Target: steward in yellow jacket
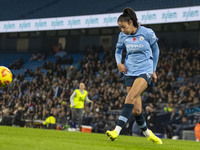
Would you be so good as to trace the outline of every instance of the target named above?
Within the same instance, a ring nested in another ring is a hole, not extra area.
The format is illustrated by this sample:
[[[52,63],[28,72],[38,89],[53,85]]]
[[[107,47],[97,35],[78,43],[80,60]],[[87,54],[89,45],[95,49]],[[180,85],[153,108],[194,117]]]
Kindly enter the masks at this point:
[[[88,93],[85,89],[85,85],[84,83],[80,83],[79,85],[79,89],[76,89],[73,93],[70,98],[70,106],[72,110],[72,119],[74,123],[77,119],[78,121],[78,125],[79,129],[81,128],[83,113],[84,103],[85,101],[91,103],[93,106],[93,101],[91,101],[88,97]]]

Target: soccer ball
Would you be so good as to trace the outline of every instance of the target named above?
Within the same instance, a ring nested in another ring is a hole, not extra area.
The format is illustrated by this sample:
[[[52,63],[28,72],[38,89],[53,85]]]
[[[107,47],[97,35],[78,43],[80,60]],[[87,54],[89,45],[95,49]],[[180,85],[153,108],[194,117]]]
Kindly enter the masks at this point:
[[[12,81],[13,77],[12,73],[7,67],[1,66],[0,67],[0,87],[5,87],[9,85]]]

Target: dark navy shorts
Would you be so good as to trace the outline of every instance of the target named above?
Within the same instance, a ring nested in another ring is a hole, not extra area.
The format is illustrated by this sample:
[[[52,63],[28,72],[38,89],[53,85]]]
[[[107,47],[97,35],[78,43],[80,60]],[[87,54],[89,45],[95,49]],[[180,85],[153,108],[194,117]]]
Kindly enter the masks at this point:
[[[124,76],[124,86],[127,87],[132,87],[133,83],[134,83],[135,79],[140,78],[140,77],[145,79],[147,82],[149,87],[151,85],[152,77],[153,75],[148,73],[146,74],[142,74],[138,76]]]

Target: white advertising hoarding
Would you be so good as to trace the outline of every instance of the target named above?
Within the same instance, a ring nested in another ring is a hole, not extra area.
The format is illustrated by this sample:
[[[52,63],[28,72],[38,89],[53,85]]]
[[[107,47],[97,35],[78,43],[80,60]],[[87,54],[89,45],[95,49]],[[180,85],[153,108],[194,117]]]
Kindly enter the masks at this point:
[[[117,26],[117,19],[121,13],[114,13],[110,14],[90,15],[84,16],[64,17],[48,18],[32,19],[20,20],[0,21],[0,33],[9,32],[15,32],[36,31],[55,30],[72,29],[91,28],[108,27],[112,27]],[[200,21],[200,6],[196,6],[192,7],[177,8],[169,9],[161,9],[157,10],[141,11],[136,11],[136,12],[138,18],[138,22],[142,24],[154,24],[182,22],[196,21]]]

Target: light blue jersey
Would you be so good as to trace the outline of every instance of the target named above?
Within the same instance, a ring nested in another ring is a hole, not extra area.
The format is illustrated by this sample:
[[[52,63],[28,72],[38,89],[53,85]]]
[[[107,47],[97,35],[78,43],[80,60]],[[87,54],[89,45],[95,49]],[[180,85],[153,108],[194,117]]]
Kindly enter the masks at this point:
[[[147,74],[145,73],[153,74],[153,71],[156,71],[157,62],[158,62],[159,53],[159,49],[157,43],[158,38],[156,36],[153,30],[142,26],[139,26],[136,33],[132,35],[128,35],[123,33],[124,32],[120,32],[118,40],[116,47],[115,56],[117,64],[121,63],[123,49],[126,48],[127,54],[126,56],[124,65],[126,66],[127,70],[126,76],[138,76],[141,74]]]

